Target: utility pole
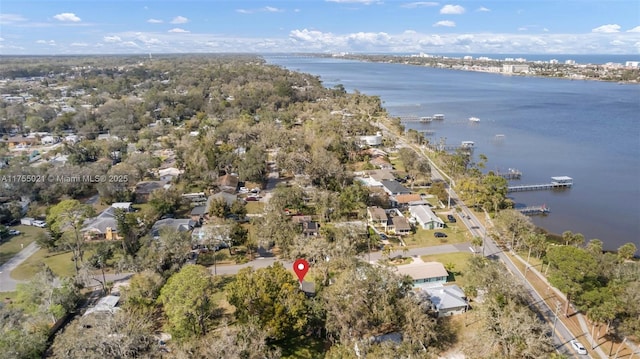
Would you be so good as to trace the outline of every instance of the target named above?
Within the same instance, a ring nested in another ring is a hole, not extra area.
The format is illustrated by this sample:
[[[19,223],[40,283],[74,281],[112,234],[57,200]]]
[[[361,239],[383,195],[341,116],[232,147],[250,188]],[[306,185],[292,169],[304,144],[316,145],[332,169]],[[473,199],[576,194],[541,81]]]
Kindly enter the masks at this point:
[[[553,324],[553,328],[552,335],[555,335],[555,331],[558,318],[558,312],[559,312],[561,308],[561,302],[556,300],[556,307],[554,320]]]

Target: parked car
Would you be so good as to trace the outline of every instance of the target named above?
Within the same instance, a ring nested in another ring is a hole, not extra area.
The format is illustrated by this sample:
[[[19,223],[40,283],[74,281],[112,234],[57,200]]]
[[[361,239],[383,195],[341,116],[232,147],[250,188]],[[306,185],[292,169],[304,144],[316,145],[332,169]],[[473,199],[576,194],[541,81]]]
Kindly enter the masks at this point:
[[[32,225],[41,228],[45,228],[46,226],[46,221],[36,220],[32,222]]]
[[[454,216],[450,214],[446,216],[448,217],[447,218],[450,223],[456,223],[456,220]]]
[[[7,232],[11,235],[18,235],[22,233],[19,230],[11,229]]]
[[[258,197],[254,196],[247,196],[245,199],[245,201],[258,201]]]
[[[585,348],[580,342],[575,339],[573,340],[571,340],[570,343],[573,348],[577,353],[581,355],[585,355],[587,354],[587,350]]]
[[[388,236],[386,234],[382,233],[380,233],[379,236],[381,240],[388,240]]]
[[[434,232],[434,237],[439,238],[446,238],[447,236],[448,235],[442,232]]]

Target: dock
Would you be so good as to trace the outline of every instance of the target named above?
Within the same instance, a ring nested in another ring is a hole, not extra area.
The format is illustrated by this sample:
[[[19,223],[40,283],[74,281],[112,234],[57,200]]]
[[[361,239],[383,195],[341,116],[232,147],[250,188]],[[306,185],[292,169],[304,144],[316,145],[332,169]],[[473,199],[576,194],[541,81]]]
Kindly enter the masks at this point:
[[[472,152],[474,148],[473,146],[455,145],[447,145],[437,144],[435,145],[431,144],[426,147],[433,151],[456,152],[454,151],[461,150],[469,152]]]
[[[559,176],[555,177],[551,177],[552,181],[551,183],[541,184],[528,185],[508,186],[508,192],[514,192],[533,191],[555,189],[563,189],[572,187],[573,183],[573,179],[571,177],[563,176]]]
[[[543,206],[531,206],[515,209],[525,215],[532,215],[547,214],[551,211],[550,210],[546,205],[541,205]]]
[[[501,172],[499,171],[495,173],[496,175],[504,178],[508,180],[520,180],[522,176],[522,172],[516,169],[510,168],[509,168],[507,172]]]

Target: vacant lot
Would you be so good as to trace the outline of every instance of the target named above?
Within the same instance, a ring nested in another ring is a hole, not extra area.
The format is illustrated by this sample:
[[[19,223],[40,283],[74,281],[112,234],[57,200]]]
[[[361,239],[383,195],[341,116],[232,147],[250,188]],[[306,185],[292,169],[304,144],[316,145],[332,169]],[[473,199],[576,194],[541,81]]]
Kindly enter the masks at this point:
[[[14,236],[11,236],[7,241],[0,244],[0,265],[4,264],[24,247],[35,241],[38,235],[44,233],[44,229],[30,226],[19,225],[19,226],[8,227],[11,229],[19,230],[22,234]]]

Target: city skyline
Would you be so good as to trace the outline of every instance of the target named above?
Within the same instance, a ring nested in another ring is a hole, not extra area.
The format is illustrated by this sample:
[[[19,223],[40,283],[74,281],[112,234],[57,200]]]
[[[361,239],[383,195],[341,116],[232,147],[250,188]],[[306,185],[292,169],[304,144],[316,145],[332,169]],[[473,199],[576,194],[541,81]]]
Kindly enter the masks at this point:
[[[457,1],[453,2],[352,0],[300,1],[131,1],[69,1],[9,0],[3,2],[0,15],[0,53],[7,55],[31,55],[245,52],[257,53],[288,52],[486,53],[551,54],[640,54],[640,4],[635,1],[495,1]]]

